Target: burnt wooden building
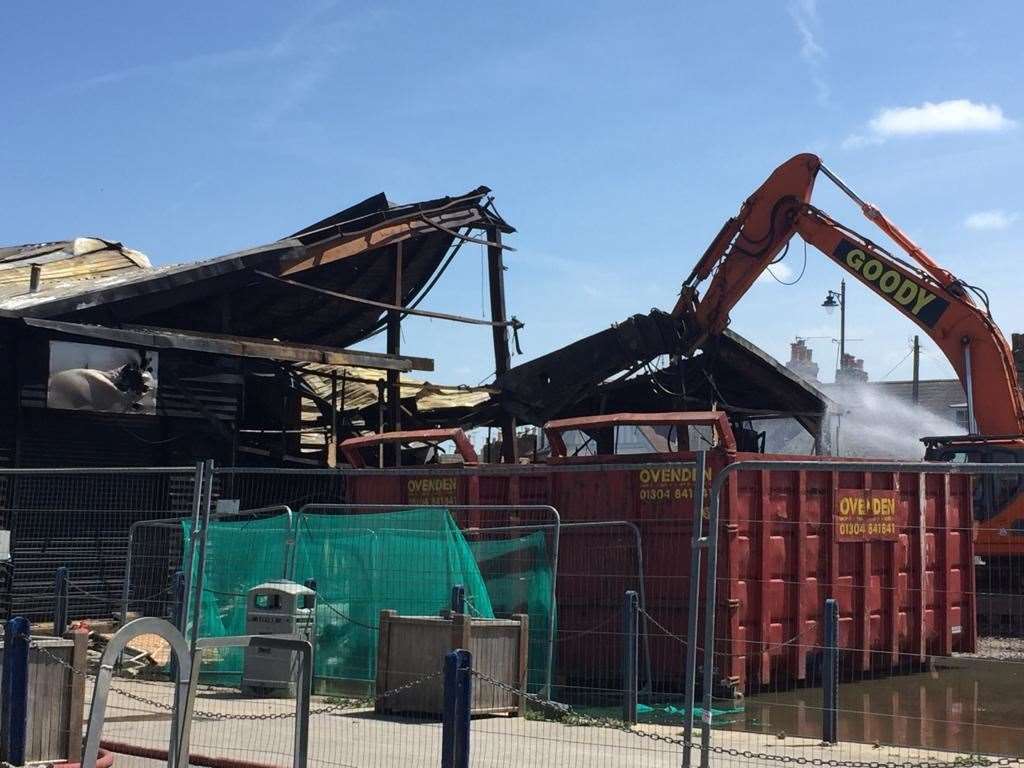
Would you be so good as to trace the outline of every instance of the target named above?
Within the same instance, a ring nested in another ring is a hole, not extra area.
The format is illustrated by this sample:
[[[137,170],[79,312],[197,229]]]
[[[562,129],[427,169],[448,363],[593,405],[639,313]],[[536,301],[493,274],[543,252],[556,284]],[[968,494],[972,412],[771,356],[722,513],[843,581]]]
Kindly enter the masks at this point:
[[[223,468],[334,467],[337,441],[355,433],[417,425],[421,415],[408,394],[410,375],[420,384],[433,368],[431,359],[401,350],[401,321],[408,316],[426,316],[487,326],[500,368],[508,366],[508,331],[517,322],[504,316],[501,237],[514,230],[496,213],[486,187],[461,195],[396,206],[381,193],[273,243],[202,261],[154,268],[144,255],[115,242],[86,238],[0,248],[0,527],[11,531],[11,561],[2,568],[4,611],[45,619],[51,614],[54,573],[60,565],[71,569],[73,615],[98,616],[115,612],[122,596],[129,526],[141,520],[188,515],[193,502],[192,475],[153,468],[186,467],[210,458]],[[484,320],[421,310],[418,306],[465,242],[485,243],[491,264],[493,318]],[[343,499],[342,478],[279,476],[273,482],[222,481],[214,492],[240,500],[243,507]],[[378,406],[357,411],[345,405],[358,381],[370,383]],[[358,352],[350,347],[379,333],[387,334],[387,353]],[[92,472],[56,472],[67,467],[92,468]]]
[[[333,464],[333,444],[339,438],[377,425],[346,423],[343,401],[347,367],[356,367],[384,381],[387,429],[401,425],[400,377],[405,372],[433,370],[432,360],[401,351],[399,327],[403,317],[422,315],[491,326],[500,360],[507,367],[507,328],[500,288],[501,234],[513,231],[492,208],[486,187],[461,196],[398,206],[379,194],[274,243],[200,262],[153,268],[143,255],[117,244],[92,238],[0,249],[0,467],[185,465],[210,457],[222,465],[325,466]],[[492,321],[422,311],[416,307],[466,240],[488,243],[498,276]],[[349,347],[381,332],[388,335],[388,354],[352,351]],[[302,438],[312,432],[323,436],[318,442]]]

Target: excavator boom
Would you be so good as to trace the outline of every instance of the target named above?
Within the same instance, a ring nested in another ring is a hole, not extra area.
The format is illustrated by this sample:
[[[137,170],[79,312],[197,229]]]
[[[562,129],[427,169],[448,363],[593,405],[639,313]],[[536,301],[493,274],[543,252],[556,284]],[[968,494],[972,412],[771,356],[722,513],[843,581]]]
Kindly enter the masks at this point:
[[[742,206],[737,216],[729,220],[686,280],[672,315],[684,325],[687,349],[694,350],[729,325],[729,313],[763,271],[785,250],[796,233],[900,311],[929,335],[946,356],[963,385],[976,423],[969,431],[989,435],[1024,435],[1024,411],[1012,351],[985,307],[977,306],[967,294],[968,285],[940,266],[877,209],[859,198],[814,155],[801,153],[780,166]],[[865,215],[906,251],[913,263],[902,260],[809,203],[817,172],[822,171],[858,203]],[[697,287],[710,280],[702,296]],[[1017,440],[1024,448],[1024,437]]]

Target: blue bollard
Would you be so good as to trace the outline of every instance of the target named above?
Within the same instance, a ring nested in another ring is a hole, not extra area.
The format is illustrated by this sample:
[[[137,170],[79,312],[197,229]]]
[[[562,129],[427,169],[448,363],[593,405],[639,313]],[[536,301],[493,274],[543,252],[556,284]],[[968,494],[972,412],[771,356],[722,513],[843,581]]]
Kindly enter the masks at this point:
[[[7,621],[5,633],[2,698],[0,702],[0,731],[2,731],[2,758],[6,763],[14,765],[25,765],[28,693],[28,658],[30,631],[30,623],[22,617],[15,617]]]
[[[460,649],[455,652],[458,658],[457,669],[457,695],[455,717],[455,744],[453,768],[469,768],[471,712],[472,702],[472,656],[468,650]]]
[[[626,723],[637,723],[637,714],[638,684],[637,678],[638,670],[638,614],[639,604],[637,591],[625,591],[623,614],[623,719]]]
[[[824,608],[824,638],[822,683],[823,687],[822,728],[822,742],[829,744],[838,743],[838,713],[839,659],[838,640],[839,618],[838,604],[835,599],[827,599]]]
[[[456,584],[452,587],[451,596],[451,610],[455,613],[460,614],[465,613],[465,587],[461,584]]]
[[[67,630],[68,622],[68,581],[69,571],[67,567],[61,567],[56,570],[54,597],[54,624],[53,633],[55,637],[63,637]]]

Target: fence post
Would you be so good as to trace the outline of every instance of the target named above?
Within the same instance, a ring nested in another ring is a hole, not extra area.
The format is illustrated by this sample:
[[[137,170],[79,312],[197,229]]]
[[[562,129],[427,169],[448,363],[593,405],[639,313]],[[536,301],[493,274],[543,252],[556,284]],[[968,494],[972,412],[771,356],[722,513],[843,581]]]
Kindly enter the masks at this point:
[[[202,487],[194,520],[199,520],[199,540],[193,557],[190,561],[189,588],[192,605],[192,623],[190,635],[190,647],[194,648],[199,637],[202,618],[202,606],[204,575],[206,564],[206,554],[212,502],[214,478],[214,460],[205,460],[202,475]]]
[[[57,569],[55,579],[54,602],[54,618],[53,637],[62,638],[67,630],[68,622],[68,568],[62,566]]]
[[[451,609],[453,612],[458,614],[465,613],[465,587],[461,584],[456,584],[452,586],[451,597]]]
[[[822,741],[827,744],[835,744],[838,740],[838,702],[839,668],[838,636],[839,616],[838,605],[836,599],[826,599],[824,609],[824,631],[823,676]]]
[[[28,691],[28,659],[30,628],[29,622],[21,617],[14,617],[6,622],[4,649],[2,699],[0,703],[0,729],[2,733],[2,760],[8,764],[20,766],[25,764]]]
[[[458,660],[457,665],[457,691],[456,708],[454,721],[455,741],[453,768],[469,768],[470,742],[470,731],[472,700],[472,655],[468,650],[460,649],[456,651]]]
[[[443,679],[442,735],[441,768],[454,768],[455,730],[455,718],[457,699],[458,677],[458,651],[450,651],[444,656]]]
[[[185,632],[185,604],[186,582],[185,575],[182,570],[177,570],[172,577],[171,596],[172,601],[171,608],[171,623],[181,632]]]
[[[636,723],[637,718],[638,632],[638,595],[636,591],[630,590],[625,592],[623,611],[623,634],[624,638],[623,657],[623,720],[627,723]]]
[[[690,768],[692,761],[692,750],[697,660],[700,578],[704,511],[706,452],[702,450],[695,453],[695,475],[698,479],[694,486],[689,584],[684,686],[685,703],[683,768]]]

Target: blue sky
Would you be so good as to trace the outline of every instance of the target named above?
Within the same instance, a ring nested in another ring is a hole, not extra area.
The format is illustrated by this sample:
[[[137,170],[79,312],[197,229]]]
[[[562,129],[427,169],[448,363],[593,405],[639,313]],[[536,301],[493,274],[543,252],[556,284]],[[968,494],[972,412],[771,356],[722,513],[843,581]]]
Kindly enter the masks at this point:
[[[275,239],[380,190],[399,202],[460,193],[482,183],[493,188],[500,211],[517,227],[507,277],[510,310],[526,322],[523,347],[528,358],[652,307],[672,308],[680,283],[723,222],[774,167],[796,152],[815,151],[856,190],[881,208],[943,265],[990,292],[994,316],[1006,334],[1024,328],[1019,239],[1024,232],[1024,99],[1019,34],[1024,8],[1015,3],[804,2],[513,4],[280,2],[5,4],[0,12],[7,64],[0,73],[5,116],[0,138],[0,243],[36,242],[90,233],[123,241],[161,264],[205,258]],[[830,380],[839,321],[826,316],[819,303],[843,275],[813,249],[797,285],[760,281],[734,311],[732,327],[783,360],[794,336],[808,337]],[[849,286],[849,349],[864,358],[873,378],[908,378],[911,325],[865,288]],[[406,322],[405,350],[437,359],[436,381],[477,383],[493,370],[486,330],[418,319]],[[464,248],[454,268],[423,307],[481,314],[482,255],[475,246]],[[815,202],[848,225],[875,235],[855,207],[820,179]],[[952,375],[937,349],[926,343],[922,376]],[[791,281],[802,271],[803,249],[796,245],[777,274]]]

